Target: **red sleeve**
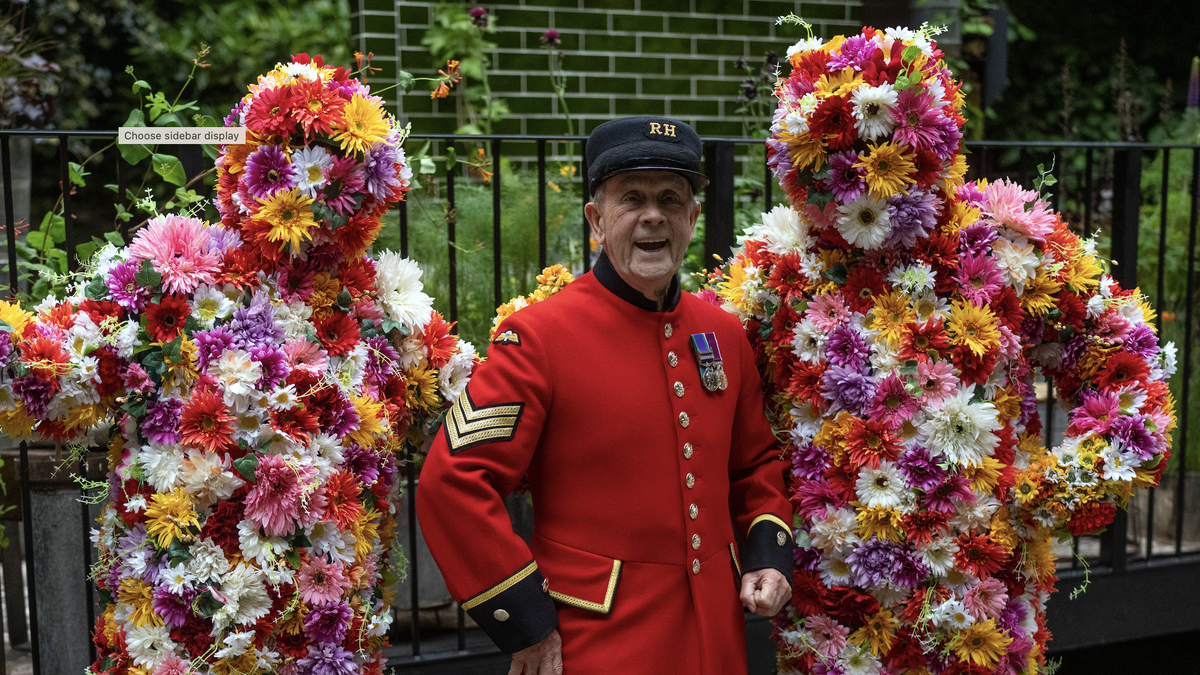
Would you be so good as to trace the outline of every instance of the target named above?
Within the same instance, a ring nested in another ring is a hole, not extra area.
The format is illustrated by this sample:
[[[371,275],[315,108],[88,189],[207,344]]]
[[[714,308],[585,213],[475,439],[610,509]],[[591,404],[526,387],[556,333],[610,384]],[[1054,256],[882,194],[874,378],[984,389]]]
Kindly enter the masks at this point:
[[[504,322],[488,352],[488,360],[478,366],[469,383],[448,414],[422,469],[415,502],[422,532],[452,595],[503,651],[511,653],[540,642],[557,626],[557,613],[529,548],[514,532],[502,499],[511,493],[525,473],[537,445],[553,394],[543,349],[536,335],[515,315]]]

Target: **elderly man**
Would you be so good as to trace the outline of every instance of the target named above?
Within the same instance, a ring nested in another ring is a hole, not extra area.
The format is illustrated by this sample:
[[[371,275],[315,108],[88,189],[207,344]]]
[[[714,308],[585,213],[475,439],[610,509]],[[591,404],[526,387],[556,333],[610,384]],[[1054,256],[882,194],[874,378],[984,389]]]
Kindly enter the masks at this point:
[[[416,502],[423,533],[454,597],[504,652],[513,653],[510,674],[745,673],[744,607],[770,617],[789,599],[792,563],[791,516],[777,444],[767,420],[754,356],[736,317],[681,290],[678,274],[701,207],[694,194],[708,182],[699,169],[701,142],[692,128],[671,119],[635,116],[597,126],[586,145],[593,200],[585,213],[602,251],[593,270],[548,300],[513,314],[499,327],[487,357],[448,416],[423,468]],[[529,545],[513,533],[502,500],[527,475],[533,498],[535,528]]]

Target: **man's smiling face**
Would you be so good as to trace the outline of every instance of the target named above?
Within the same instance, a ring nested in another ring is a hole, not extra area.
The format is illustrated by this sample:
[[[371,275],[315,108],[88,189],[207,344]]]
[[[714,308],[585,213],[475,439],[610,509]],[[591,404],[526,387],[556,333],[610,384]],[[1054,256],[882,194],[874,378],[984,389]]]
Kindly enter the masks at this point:
[[[693,234],[700,207],[694,196],[689,182],[679,174],[658,170],[640,170],[621,173],[607,180],[601,187],[596,201],[587,205],[586,213],[596,241],[603,246],[613,267],[627,283],[651,299],[661,300],[681,266]]]

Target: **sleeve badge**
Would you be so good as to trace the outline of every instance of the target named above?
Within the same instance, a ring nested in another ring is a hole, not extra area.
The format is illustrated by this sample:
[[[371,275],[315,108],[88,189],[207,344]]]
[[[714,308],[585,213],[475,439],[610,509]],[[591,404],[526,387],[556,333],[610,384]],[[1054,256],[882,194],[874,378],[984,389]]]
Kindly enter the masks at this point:
[[[525,403],[506,403],[484,406],[476,406],[471,399],[468,385],[456,400],[446,417],[444,427],[450,454],[452,455],[473,446],[491,442],[512,440]]]
[[[509,329],[497,334],[492,340],[492,344],[510,344],[519,346],[521,344],[519,336],[515,331]]]

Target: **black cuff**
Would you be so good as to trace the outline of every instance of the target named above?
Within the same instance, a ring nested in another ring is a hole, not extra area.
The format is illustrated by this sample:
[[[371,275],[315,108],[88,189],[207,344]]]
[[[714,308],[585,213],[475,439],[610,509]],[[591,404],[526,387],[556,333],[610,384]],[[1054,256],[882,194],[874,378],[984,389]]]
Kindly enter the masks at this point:
[[[794,544],[790,530],[784,527],[779,519],[773,516],[765,517],[761,516],[752,524],[745,541],[745,545],[741,551],[741,558],[743,573],[768,568],[778,570],[791,585],[794,564],[793,553]]]
[[[462,603],[463,609],[493,641],[501,651],[511,654],[534,645],[546,638],[558,625],[557,611],[535,562],[531,562],[524,568],[490,589]]]

